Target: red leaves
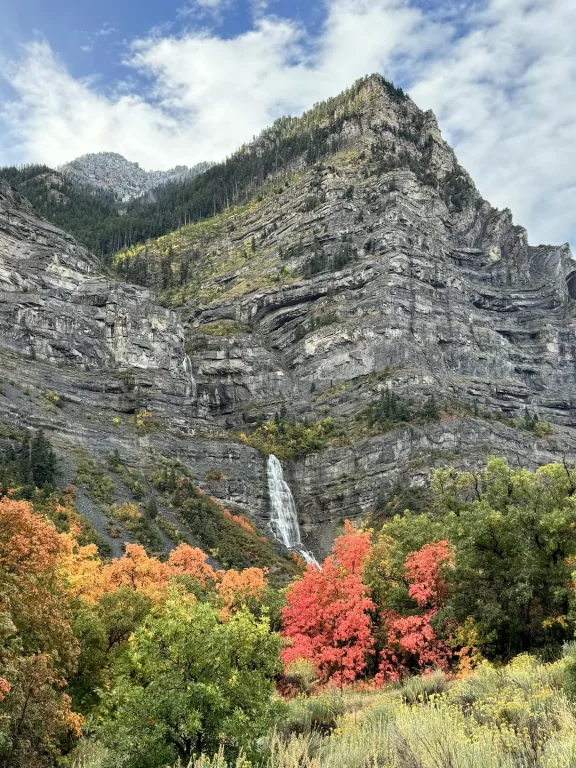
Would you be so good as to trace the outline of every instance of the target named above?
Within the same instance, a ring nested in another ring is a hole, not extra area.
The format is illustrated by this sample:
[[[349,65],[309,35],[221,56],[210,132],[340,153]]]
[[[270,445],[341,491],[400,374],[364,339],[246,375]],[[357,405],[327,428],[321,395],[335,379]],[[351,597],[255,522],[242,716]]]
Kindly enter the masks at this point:
[[[407,574],[407,579],[410,583],[408,594],[418,603],[419,607],[431,606],[437,608],[444,602],[447,595],[446,585],[442,573],[443,568],[452,566],[452,552],[449,542],[444,540],[433,544],[424,545],[419,551],[408,554],[405,563]]]
[[[334,541],[333,554],[326,559],[322,571],[312,565],[308,566],[302,579],[293,583],[288,589],[287,604],[283,610],[283,635],[291,640],[291,645],[283,651],[282,658],[286,665],[298,658],[306,658],[314,663],[322,680],[340,683],[354,680],[364,672],[368,655],[372,653],[374,644],[370,612],[375,608],[362,579],[364,566],[371,549],[369,532],[356,532],[351,523],[345,522],[345,534]]]
[[[335,540],[332,555],[327,558],[321,571],[309,565],[302,579],[292,584],[288,591],[288,601],[283,611],[284,636],[292,643],[281,654],[286,665],[298,658],[308,659],[315,664],[321,680],[340,683],[354,680],[365,672],[368,658],[375,650],[373,615],[376,609],[363,579],[364,567],[372,551],[369,532],[357,532],[347,521],[344,535]],[[410,670],[439,667],[446,670],[453,652],[438,636],[432,622],[448,596],[443,571],[452,565],[452,550],[447,540],[426,545],[406,557],[402,576],[408,587],[408,596],[414,600],[417,606],[412,615],[404,615],[386,605],[381,608],[379,616],[385,640],[380,655],[378,681],[398,679]]]
[[[451,649],[438,637],[432,622],[447,597],[446,585],[442,572],[444,568],[452,566],[452,552],[449,543],[445,540],[432,544],[427,544],[417,551],[408,555],[405,561],[406,572],[405,579],[409,582],[408,595],[415,600],[420,609],[426,609],[421,613],[404,617],[392,609],[384,609],[380,614],[386,633],[386,644],[381,653],[378,678],[381,683],[384,679],[396,680],[414,666],[420,670],[431,668],[447,669],[452,653]]]

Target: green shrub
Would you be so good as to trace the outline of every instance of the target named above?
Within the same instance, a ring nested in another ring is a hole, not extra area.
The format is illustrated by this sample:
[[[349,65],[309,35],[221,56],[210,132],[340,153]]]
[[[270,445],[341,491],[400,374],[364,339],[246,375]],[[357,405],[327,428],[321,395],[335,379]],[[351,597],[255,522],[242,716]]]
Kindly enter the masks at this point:
[[[145,486],[138,480],[134,480],[131,485],[130,488],[132,495],[135,500],[142,500],[146,496],[147,490]]]
[[[296,687],[303,694],[308,695],[317,684],[317,672],[313,663],[306,659],[297,659],[290,663],[285,671],[284,678],[288,684]]]
[[[288,460],[304,456],[321,450],[331,444],[341,444],[345,439],[344,431],[330,418],[311,423],[305,422],[289,423],[279,416],[275,420],[264,424],[248,436],[241,436],[244,442],[266,455],[275,454],[279,459]]]
[[[576,701],[576,656],[570,656],[567,660],[564,667],[563,687],[567,697],[572,701]]]
[[[145,506],[145,514],[151,519],[156,519],[158,515],[158,508],[155,496],[151,496],[147,502]]]
[[[348,243],[344,243],[332,254],[327,254],[320,245],[316,244],[313,251],[313,254],[304,265],[304,276],[310,277],[325,271],[338,271],[342,269],[350,263],[357,260],[357,250]]]
[[[440,670],[434,670],[431,673],[407,678],[402,684],[398,691],[401,698],[409,704],[415,704],[429,701],[431,696],[445,692],[447,688],[447,682],[445,674]]]
[[[440,416],[440,411],[435,398],[433,394],[420,404],[415,404],[411,399],[402,397],[390,389],[386,389],[381,395],[377,402],[369,406],[359,414],[359,420],[366,422],[369,427],[377,427],[384,432],[395,428],[400,424],[412,422],[421,423],[439,420]]]
[[[205,473],[205,480],[209,482],[215,482],[225,480],[226,476],[218,470],[210,470]]]
[[[288,702],[282,712],[282,717],[275,728],[286,737],[292,734],[308,734],[314,731],[328,734],[336,728],[338,717],[345,712],[345,703],[343,697],[336,691],[331,691],[312,696],[300,696]]]
[[[301,208],[302,212],[310,212],[316,209],[320,203],[320,199],[314,195],[308,195],[304,200]]]
[[[241,334],[251,333],[251,329],[250,326],[232,319],[224,319],[204,324],[199,329],[204,335],[226,337]]]
[[[122,504],[116,504],[110,505],[107,509],[107,514],[122,524],[127,531],[149,552],[153,553],[162,551],[162,539],[159,533],[154,526],[149,518],[141,513],[138,507],[134,504],[126,502]]]
[[[115,485],[113,481],[105,474],[104,470],[93,461],[89,456],[84,453],[79,453],[77,458],[76,471],[74,479],[74,484],[84,486],[88,494],[92,500],[105,504],[111,504]]]

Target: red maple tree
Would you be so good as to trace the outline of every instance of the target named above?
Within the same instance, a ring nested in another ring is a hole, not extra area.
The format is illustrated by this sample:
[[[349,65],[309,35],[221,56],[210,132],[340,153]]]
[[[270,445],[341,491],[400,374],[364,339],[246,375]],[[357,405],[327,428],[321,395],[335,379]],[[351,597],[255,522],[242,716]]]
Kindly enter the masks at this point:
[[[282,613],[284,635],[291,643],[283,652],[282,657],[286,666],[296,659],[308,659],[314,664],[322,681],[331,681],[341,685],[347,681],[353,681],[365,671],[368,656],[373,652],[372,620],[370,612],[374,610],[374,604],[362,579],[364,567],[371,550],[370,533],[356,531],[351,523],[346,521],[344,534],[335,540],[332,553],[325,561],[321,570],[312,565],[308,566],[301,580],[292,583],[287,592],[287,603]]]
[[[443,606],[447,596],[447,589],[443,571],[452,564],[452,550],[448,541],[444,540],[436,543],[424,545],[421,549],[408,555],[405,561],[405,580],[409,583],[408,594],[416,603],[420,612],[404,617],[394,610],[385,609],[380,613],[387,640],[381,652],[377,681],[397,680],[410,669],[426,670],[434,668],[447,669],[453,652],[438,636],[432,624],[432,620]]]

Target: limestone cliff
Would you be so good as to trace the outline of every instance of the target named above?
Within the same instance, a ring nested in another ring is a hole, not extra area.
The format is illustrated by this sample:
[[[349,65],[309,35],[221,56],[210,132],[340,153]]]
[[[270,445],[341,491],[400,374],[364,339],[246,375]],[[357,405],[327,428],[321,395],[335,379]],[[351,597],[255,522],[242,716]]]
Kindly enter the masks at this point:
[[[148,471],[159,455],[179,458],[211,494],[255,519],[265,531],[269,516],[265,456],[250,445],[253,428],[281,413],[287,421],[312,424],[331,416],[338,438],[284,463],[298,508],[306,546],[323,555],[341,519],[366,514],[395,484],[424,483],[431,466],[480,464],[492,453],[529,466],[560,458],[576,462],[576,266],[567,246],[529,246],[526,230],[514,225],[510,211],[496,211],[483,199],[442,138],[435,119],[378,77],[372,76],[341,97],[296,120],[282,121],[242,152],[260,153],[289,136],[322,135],[320,151],[305,149],[271,171],[252,196],[212,218],[118,255],[115,265],[126,272],[145,261],[145,280],[171,309],[159,307],[150,288],[132,286],[103,275],[98,263],[68,236],[36,218],[3,186],[0,190],[0,358],[4,372],[0,420],[45,428],[65,457],[75,445],[86,448],[101,462],[114,448],[136,466]],[[435,394],[442,416],[436,420],[402,423],[388,430],[366,429],[361,416],[387,390],[418,403]],[[552,426],[551,432],[523,430],[520,422],[527,412]],[[143,434],[133,419],[144,409],[155,426]],[[57,393],[64,407],[47,408],[46,392]]]
[[[211,163],[199,163],[191,168],[181,165],[166,171],[147,171],[140,167],[138,163],[131,162],[118,153],[110,152],[98,152],[84,155],[69,162],[59,168],[60,172],[74,184],[96,190],[110,193],[119,201],[126,202],[152,192],[155,187],[165,184],[193,178],[210,167]]]

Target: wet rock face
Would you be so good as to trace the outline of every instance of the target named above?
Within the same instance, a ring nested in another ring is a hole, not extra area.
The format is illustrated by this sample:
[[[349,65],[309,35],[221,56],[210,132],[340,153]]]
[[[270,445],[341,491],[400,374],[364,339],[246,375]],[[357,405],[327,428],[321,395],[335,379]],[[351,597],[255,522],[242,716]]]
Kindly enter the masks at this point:
[[[367,84],[360,113],[342,123],[335,152],[312,167],[303,161],[281,177],[276,192],[231,216],[229,226],[203,246],[196,288],[175,312],[157,305],[153,292],[105,277],[97,260],[61,231],[38,219],[4,186],[0,186],[0,358],[6,383],[0,398],[0,421],[45,428],[62,453],[83,445],[101,459],[115,449],[130,462],[149,471],[160,454],[184,461],[205,489],[266,527],[269,517],[265,458],[236,437],[282,409],[295,420],[332,417],[349,432],[350,442],[286,463],[285,473],[295,497],[306,546],[321,555],[327,551],[340,520],[366,513],[398,482],[425,483],[431,466],[479,466],[492,453],[532,467],[558,458],[576,462],[576,266],[567,247],[529,246],[525,230],[514,225],[509,211],[497,211],[483,200],[441,136],[433,114],[421,112],[411,101],[392,99],[376,80]],[[466,405],[521,418],[526,409],[554,425],[553,435],[541,439],[506,424],[456,413],[428,426],[404,426],[382,435],[359,434],[355,427],[357,414],[387,388],[416,399],[435,394],[441,403]],[[134,430],[131,419],[142,408],[151,414],[156,428],[143,434]],[[57,392],[66,405],[57,412],[45,408],[44,392]],[[242,259],[225,260],[254,241]],[[319,270],[308,268],[314,256],[321,261]]]

